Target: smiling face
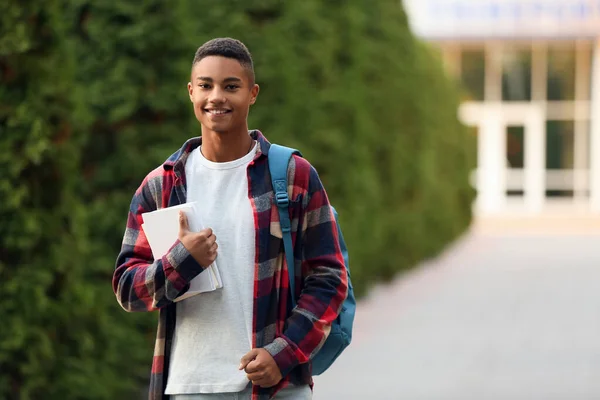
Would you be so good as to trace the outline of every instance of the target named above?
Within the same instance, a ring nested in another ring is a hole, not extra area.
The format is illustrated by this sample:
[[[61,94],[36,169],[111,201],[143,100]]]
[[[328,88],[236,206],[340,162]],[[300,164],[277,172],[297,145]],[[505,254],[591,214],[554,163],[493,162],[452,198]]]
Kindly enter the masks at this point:
[[[237,60],[220,56],[208,56],[196,63],[192,69],[192,80],[188,85],[189,98],[193,104],[195,116],[202,126],[203,135],[210,132],[221,134],[226,134],[230,133],[248,135],[247,118],[250,105],[254,104],[260,88],[252,81],[249,73]]]

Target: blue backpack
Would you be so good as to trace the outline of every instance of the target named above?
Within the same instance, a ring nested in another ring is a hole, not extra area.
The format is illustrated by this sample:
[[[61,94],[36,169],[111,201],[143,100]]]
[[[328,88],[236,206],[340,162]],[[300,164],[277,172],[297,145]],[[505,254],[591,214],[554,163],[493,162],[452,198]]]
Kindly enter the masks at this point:
[[[329,368],[346,347],[350,344],[352,335],[352,327],[355,314],[356,302],[351,282],[348,258],[348,253],[338,221],[337,212],[333,209],[338,231],[339,243],[343,256],[348,275],[348,294],[338,318],[332,323],[330,333],[322,347],[312,360],[312,375],[319,375]],[[293,154],[301,155],[299,151],[272,143],[268,152],[268,162],[276,201],[278,208],[288,270],[290,291],[295,294],[294,267],[294,260],[291,233],[291,224],[288,209],[289,204],[287,174],[289,162]],[[296,306],[296,300],[292,294],[292,308]]]

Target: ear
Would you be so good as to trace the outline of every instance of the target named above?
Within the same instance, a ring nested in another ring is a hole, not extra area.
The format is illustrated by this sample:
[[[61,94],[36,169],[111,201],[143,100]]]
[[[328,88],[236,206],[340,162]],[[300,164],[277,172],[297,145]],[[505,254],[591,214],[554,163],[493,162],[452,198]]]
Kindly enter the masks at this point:
[[[251,90],[251,97],[250,104],[253,105],[256,101],[256,99],[260,90],[260,88],[258,84],[254,84],[254,85]]]
[[[188,82],[187,87],[190,99],[190,101],[194,102],[193,101],[193,86],[191,82]]]

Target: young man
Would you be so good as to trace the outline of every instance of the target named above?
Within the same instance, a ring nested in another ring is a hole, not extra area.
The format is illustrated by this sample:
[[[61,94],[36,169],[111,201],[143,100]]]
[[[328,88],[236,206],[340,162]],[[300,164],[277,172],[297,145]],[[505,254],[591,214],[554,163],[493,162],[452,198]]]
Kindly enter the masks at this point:
[[[296,263],[295,267],[296,293],[290,293],[278,213],[268,168],[269,143],[259,131],[248,131],[247,115],[259,92],[259,86],[255,84],[252,58],[246,47],[236,39],[222,38],[206,42],[196,51],[188,92],[203,135],[189,140],[163,164],[145,178],[132,200],[122,247],[113,277],[113,289],[120,304],[127,311],[160,311],[150,387],[150,399],[201,400],[224,399],[308,399],[312,397],[311,359],[325,340],[347,294],[347,274],[339,246],[335,222],[326,193],[314,168],[304,159],[294,156],[288,169],[290,204]],[[143,213],[191,201],[200,203],[202,223],[209,228],[199,232],[190,232],[185,215],[180,215],[179,238],[162,258],[154,260],[141,225]],[[205,270],[217,257],[224,288],[190,297],[175,304],[173,300],[187,290],[192,279]],[[290,298],[293,294],[298,305],[291,311]]]

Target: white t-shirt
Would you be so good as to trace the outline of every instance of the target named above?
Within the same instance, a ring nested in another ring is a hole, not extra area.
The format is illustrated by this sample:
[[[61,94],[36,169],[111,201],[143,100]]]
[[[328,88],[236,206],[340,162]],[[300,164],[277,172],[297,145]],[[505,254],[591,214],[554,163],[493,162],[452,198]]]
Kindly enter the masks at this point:
[[[177,316],[166,390],[165,394],[184,394],[238,392],[243,390],[249,383],[244,371],[238,371],[241,357],[251,350],[252,338],[253,298],[255,258],[255,233],[254,216],[248,189],[247,167],[254,157],[257,147],[257,143],[245,157],[229,162],[217,163],[206,160],[199,147],[190,154],[185,167],[188,202],[198,201],[203,226],[212,228],[217,239],[218,249],[217,262],[224,288],[194,296],[177,303]]]

